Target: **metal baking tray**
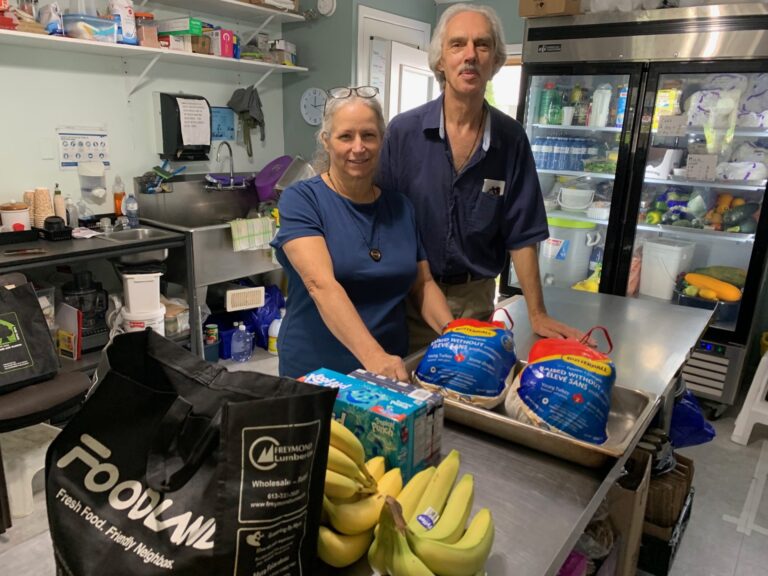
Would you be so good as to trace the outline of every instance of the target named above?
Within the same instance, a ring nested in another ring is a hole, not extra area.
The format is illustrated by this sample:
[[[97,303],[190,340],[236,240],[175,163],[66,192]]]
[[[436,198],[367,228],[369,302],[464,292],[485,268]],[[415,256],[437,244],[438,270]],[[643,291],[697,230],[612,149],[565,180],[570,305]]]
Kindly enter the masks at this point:
[[[449,398],[444,398],[445,415],[447,419],[521,445],[591,468],[599,468],[611,459],[622,457],[639,431],[647,427],[656,403],[651,396],[644,392],[614,385],[611,400],[611,408],[606,428],[608,437],[605,443],[598,445],[578,440],[561,433],[541,429],[513,418],[505,412],[504,403],[491,410],[471,405]],[[410,375],[414,372],[423,355],[423,351],[412,355],[405,359],[406,368]],[[515,374],[524,367],[525,363],[519,362],[515,369]]]

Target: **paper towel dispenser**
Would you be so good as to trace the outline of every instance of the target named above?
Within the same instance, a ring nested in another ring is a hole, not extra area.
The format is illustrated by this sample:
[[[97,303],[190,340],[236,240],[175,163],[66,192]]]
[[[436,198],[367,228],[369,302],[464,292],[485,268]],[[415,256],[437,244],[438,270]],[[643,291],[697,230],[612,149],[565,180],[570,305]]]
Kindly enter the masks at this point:
[[[186,94],[155,93],[156,97],[155,102],[157,115],[158,137],[158,152],[161,158],[179,161],[194,161],[207,160],[211,142],[211,109],[207,100],[201,96]]]

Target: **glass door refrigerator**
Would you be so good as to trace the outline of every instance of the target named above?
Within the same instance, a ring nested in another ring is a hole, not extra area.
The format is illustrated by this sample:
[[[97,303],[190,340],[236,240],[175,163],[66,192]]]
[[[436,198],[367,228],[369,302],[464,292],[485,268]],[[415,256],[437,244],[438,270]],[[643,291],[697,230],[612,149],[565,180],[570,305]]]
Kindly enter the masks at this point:
[[[658,299],[677,305],[714,309],[712,324],[682,372],[689,388],[699,395],[728,405],[734,399],[764,267],[766,250],[766,215],[762,209],[768,175],[768,60],[755,60],[747,62],[701,62],[654,64],[649,69],[636,156],[634,178],[630,191],[633,220],[627,222],[621,243],[631,249],[631,257],[620,261],[618,278],[627,280],[616,288],[631,297]]]
[[[601,284],[607,287],[612,284],[615,267],[603,267],[603,262],[612,261],[616,245],[607,239],[619,236],[625,198],[614,191],[626,189],[629,181],[630,144],[643,69],[641,64],[551,65],[524,65],[520,83],[527,88],[521,106],[523,123],[531,145],[547,212],[550,236],[539,248],[539,266],[543,285],[571,288],[597,292]],[[507,290],[517,284],[513,268],[507,268]]]
[[[734,4],[625,13],[609,13],[527,20],[523,53],[522,99],[518,112],[532,145],[550,225],[550,239],[538,246],[542,283],[570,287],[601,292],[714,310],[712,323],[684,368],[685,383],[698,395],[725,405],[734,402],[766,261],[768,218],[764,210],[768,164],[768,4]],[[516,292],[514,269],[506,269],[499,290],[506,294]]]

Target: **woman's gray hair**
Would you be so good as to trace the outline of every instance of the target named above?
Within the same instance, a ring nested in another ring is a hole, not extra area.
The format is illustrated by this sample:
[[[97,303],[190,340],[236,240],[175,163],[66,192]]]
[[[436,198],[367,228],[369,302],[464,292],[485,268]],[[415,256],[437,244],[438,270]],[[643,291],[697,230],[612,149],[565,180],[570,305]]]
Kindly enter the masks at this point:
[[[447,25],[450,19],[459,13],[472,12],[483,14],[489,22],[491,28],[494,54],[494,63],[493,76],[497,73],[506,62],[507,56],[502,23],[497,13],[492,7],[462,3],[451,5],[441,16],[431,40],[428,52],[429,66],[443,90],[445,85],[445,74],[437,69],[442,56],[442,46]]]
[[[329,154],[325,149],[324,143],[330,134],[333,126],[333,120],[336,114],[341,108],[354,102],[359,102],[369,107],[374,113],[378,130],[381,138],[383,139],[385,131],[386,125],[381,105],[377,97],[369,98],[363,98],[353,94],[349,97],[345,98],[332,98],[328,97],[324,110],[322,122],[320,127],[316,133],[316,149],[312,161],[312,165],[317,173],[328,171],[330,164]]]

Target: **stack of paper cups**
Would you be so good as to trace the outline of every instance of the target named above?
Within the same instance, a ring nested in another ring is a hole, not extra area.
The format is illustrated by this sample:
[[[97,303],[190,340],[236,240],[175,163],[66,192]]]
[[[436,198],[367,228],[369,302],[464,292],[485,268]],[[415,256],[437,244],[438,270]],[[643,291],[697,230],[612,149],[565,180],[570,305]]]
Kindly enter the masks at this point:
[[[29,212],[30,222],[34,222],[34,190],[26,190],[23,194],[23,202],[28,206]]]
[[[34,192],[34,218],[33,223],[36,228],[44,228],[44,222],[47,217],[55,215],[51,196],[48,188],[42,187],[37,187]]]

